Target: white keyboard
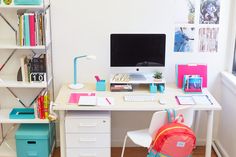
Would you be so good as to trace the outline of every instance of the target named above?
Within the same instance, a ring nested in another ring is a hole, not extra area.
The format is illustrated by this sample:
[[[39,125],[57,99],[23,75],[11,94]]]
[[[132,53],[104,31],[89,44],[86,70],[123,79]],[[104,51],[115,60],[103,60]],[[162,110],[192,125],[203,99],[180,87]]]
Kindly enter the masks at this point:
[[[156,95],[152,95],[148,94],[150,95],[126,95],[124,96],[124,100],[128,102],[143,102],[152,101],[156,101],[157,100],[157,96]]]

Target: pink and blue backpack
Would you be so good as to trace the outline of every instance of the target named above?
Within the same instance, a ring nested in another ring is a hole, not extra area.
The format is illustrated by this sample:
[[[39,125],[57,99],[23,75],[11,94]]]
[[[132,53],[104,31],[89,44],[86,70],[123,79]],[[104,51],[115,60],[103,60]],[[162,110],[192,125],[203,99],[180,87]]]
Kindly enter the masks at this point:
[[[166,110],[168,115],[168,124],[163,125],[157,132],[150,146],[147,157],[191,157],[192,150],[195,148],[196,141],[196,137],[192,129],[187,126],[183,124],[182,124],[184,120],[182,115],[178,115],[178,118],[174,118],[176,114],[174,110]]]

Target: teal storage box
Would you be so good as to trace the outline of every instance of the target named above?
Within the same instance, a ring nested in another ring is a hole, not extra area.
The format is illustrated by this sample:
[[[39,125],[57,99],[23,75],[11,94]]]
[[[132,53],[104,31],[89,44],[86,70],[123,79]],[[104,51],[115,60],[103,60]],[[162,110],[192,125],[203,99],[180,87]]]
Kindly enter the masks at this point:
[[[17,5],[41,5],[42,4],[42,0],[14,0],[14,4]]]
[[[15,136],[16,140],[16,145],[17,157],[48,157],[50,153],[51,148],[50,147],[50,128],[48,124],[21,124],[17,131],[16,132]]]
[[[9,118],[12,119],[33,119],[35,118],[34,109],[32,108],[13,108],[9,115]]]

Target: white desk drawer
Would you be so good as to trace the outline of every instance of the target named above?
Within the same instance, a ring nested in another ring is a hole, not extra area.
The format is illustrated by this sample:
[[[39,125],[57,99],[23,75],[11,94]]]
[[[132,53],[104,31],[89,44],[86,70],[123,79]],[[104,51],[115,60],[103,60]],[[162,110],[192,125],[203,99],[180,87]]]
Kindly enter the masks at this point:
[[[66,151],[67,157],[110,157],[110,148],[97,148],[93,149],[87,148],[68,148]]]
[[[85,147],[89,148],[94,147],[110,147],[110,134],[66,134],[66,147],[69,148]]]
[[[65,120],[66,130],[65,128],[66,133],[99,133],[99,132],[106,133],[110,133],[110,119],[108,118],[100,118],[96,119],[92,118],[91,119],[87,118],[86,119],[80,118],[68,118]]]

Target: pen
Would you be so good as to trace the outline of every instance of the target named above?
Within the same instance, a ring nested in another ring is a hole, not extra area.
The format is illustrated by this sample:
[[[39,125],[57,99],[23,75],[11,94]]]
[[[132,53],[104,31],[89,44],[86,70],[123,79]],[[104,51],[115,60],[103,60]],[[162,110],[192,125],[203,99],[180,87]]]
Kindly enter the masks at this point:
[[[100,81],[100,79],[98,75],[95,75],[95,77],[96,81]]]
[[[111,103],[108,98],[105,98],[109,105],[111,105]]]

